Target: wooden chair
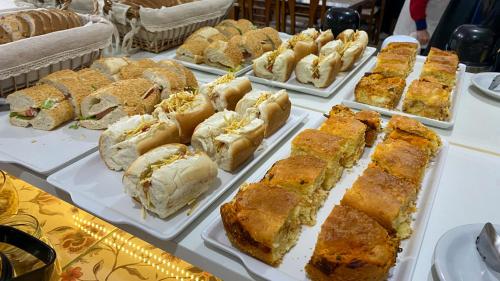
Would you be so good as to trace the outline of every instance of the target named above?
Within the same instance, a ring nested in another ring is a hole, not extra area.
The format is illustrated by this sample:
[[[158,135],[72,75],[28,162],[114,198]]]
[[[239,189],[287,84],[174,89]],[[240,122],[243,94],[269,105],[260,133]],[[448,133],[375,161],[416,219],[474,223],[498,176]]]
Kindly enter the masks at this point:
[[[297,15],[302,16],[308,17],[308,27],[312,27],[316,24],[317,18],[317,13],[319,2],[319,0],[308,0],[309,4],[303,4],[299,3],[295,0],[279,0],[280,4],[280,26],[282,27],[282,31],[286,31],[286,25],[287,15],[291,16],[290,17],[290,33],[295,35],[296,25],[296,19]],[[322,0],[322,2],[326,3],[326,0]],[[304,12],[300,12],[301,9]]]
[[[373,1],[362,8],[361,13],[361,19],[367,23],[368,27],[368,32],[373,44],[377,45],[379,40],[382,23],[383,18],[386,4],[386,0],[380,0],[380,6],[376,6],[376,0],[371,0]]]

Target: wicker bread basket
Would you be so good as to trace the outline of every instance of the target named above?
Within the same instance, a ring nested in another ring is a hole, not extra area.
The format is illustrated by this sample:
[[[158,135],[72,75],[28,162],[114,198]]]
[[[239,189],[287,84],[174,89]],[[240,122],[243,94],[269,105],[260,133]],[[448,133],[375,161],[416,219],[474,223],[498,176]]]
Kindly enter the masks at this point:
[[[111,44],[112,35],[114,29],[110,22],[99,16],[78,14],[84,26],[63,30],[20,40],[5,44],[0,45],[0,97],[4,97],[11,92],[36,84],[39,79],[53,72],[63,69],[78,69],[90,66],[94,61],[100,57],[103,50]],[[19,11],[28,9],[13,9],[11,10],[0,11],[0,15]]]
[[[204,26],[213,26],[220,22],[225,16],[229,9],[233,5],[233,0],[199,0],[192,2],[170,7],[163,7],[160,9],[153,9],[141,7],[133,10],[130,6],[110,0],[105,0],[103,10],[108,19],[114,23],[122,40],[122,50],[128,52],[133,48],[139,48],[151,52],[158,53],[178,45],[182,44],[187,37],[196,30]]]

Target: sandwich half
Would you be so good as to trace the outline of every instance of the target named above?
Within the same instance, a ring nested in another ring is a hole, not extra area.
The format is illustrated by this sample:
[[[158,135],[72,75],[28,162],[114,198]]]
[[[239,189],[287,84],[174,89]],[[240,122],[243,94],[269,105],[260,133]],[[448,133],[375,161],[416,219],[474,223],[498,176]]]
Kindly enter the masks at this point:
[[[120,69],[124,67],[129,64],[129,59],[128,59],[124,57],[108,57],[106,58],[102,58],[95,61],[93,63],[91,66],[92,69],[95,69],[99,71],[105,75],[110,79],[116,81],[120,79],[119,75]]]
[[[153,116],[161,120],[169,120],[175,123],[179,131],[180,138],[180,142],[186,144],[191,142],[191,138],[195,128],[199,124],[209,117],[214,114],[214,110],[209,100],[203,95],[198,94],[194,92],[183,91],[171,95],[160,103],[153,112]]]
[[[264,122],[257,118],[253,118],[249,116],[243,116],[233,111],[222,111],[213,115],[198,125],[195,130],[192,137],[191,144],[196,150],[204,151],[211,158],[217,162],[219,168],[230,172],[234,171],[249,159],[260,145],[264,137]]]
[[[312,83],[316,87],[321,88],[328,87],[334,81],[336,76],[340,69],[341,65],[341,57],[336,51],[326,56],[321,56],[319,57],[313,54],[308,55],[299,61],[295,69],[295,72],[297,80],[302,83]]]
[[[30,125],[35,129],[46,130],[51,130],[74,118],[74,113],[72,105],[66,98],[63,93],[53,86],[42,84],[17,91],[7,96],[6,102],[10,104],[10,123],[15,126],[26,127]]]
[[[207,155],[202,152],[194,153],[188,152],[187,146],[180,144],[168,144],[158,147],[144,154],[135,160],[126,171],[123,177],[124,192],[136,200],[147,210],[157,215],[161,218],[166,218],[193,201],[210,188],[215,181],[218,172],[216,164]]]
[[[82,100],[81,109],[80,125],[90,129],[105,129],[111,124],[123,117],[139,114],[151,113],[160,99],[160,92],[157,86],[145,79],[140,78],[138,79],[130,79],[118,81],[106,86],[87,96]]]
[[[206,64],[211,65],[216,67],[233,69],[234,70],[240,67],[243,61],[243,55],[236,42],[232,41],[228,42],[218,40],[213,42],[205,48],[204,53],[204,59]]]
[[[222,111],[226,109],[230,110],[234,110],[239,100],[246,94],[252,90],[252,87],[250,81],[247,77],[236,77],[233,73],[229,73],[211,82],[201,86],[199,92],[210,100],[213,106],[216,111]]]
[[[113,170],[126,170],[132,162],[141,155],[154,148],[161,145],[171,143],[179,143],[179,138],[178,129],[174,123],[168,120],[158,120],[150,115],[147,114],[143,115],[136,115],[128,117],[124,117],[107,128],[101,135],[99,141],[99,148],[100,156],[108,167]]]
[[[283,82],[287,81],[290,77],[295,67],[296,61],[296,57],[294,52],[289,49],[279,48],[278,50],[267,52],[258,58],[253,61],[253,71],[256,76],[267,79]]]
[[[275,93],[264,91],[257,92],[256,91],[246,94],[237,104],[235,111],[242,115],[248,115],[264,120],[265,137],[269,137],[285,124],[289,117],[291,110],[291,104],[286,90],[281,90]]]

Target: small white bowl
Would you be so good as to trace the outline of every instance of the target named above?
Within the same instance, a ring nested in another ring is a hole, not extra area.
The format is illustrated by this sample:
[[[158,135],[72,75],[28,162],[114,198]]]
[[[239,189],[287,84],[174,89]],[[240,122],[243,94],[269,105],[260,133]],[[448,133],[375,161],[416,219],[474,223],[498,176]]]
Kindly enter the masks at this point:
[[[482,91],[483,93],[496,99],[500,99],[500,85],[496,87],[497,91],[489,90],[488,88],[493,80],[497,75],[500,75],[500,73],[496,72],[485,72],[483,73],[479,73],[474,75],[471,80],[472,80],[472,84]]]
[[[496,281],[500,280],[500,274],[489,268],[483,261],[476,248],[475,241],[485,224],[470,224],[460,226],[450,230],[443,235],[437,242],[434,253],[434,266],[440,281],[467,281],[471,280],[478,281]],[[494,224],[495,230],[500,230],[500,225]]]

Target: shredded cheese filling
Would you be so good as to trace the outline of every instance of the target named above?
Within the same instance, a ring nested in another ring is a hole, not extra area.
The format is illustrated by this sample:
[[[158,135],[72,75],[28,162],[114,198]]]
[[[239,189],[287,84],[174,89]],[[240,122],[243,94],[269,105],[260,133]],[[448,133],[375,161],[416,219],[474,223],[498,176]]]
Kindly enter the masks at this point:
[[[320,77],[319,66],[319,58],[316,58],[312,63],[311,67],[312,69],[312,77],[316,79],[318,79]]]
[[[208,93],[209,97],[213,97],[213,96],[215,93],[213,91],[216,86],[222,84],[228,83],[235,79],[235,77],[234,73],[230,72],[225,75],[218,78],[216,80],[210,84]]]
[[[164,100],[161,104],[161,107],[165,110],[169,112],[183,112],[189,109],[193,106],[193,102],[195,101],[197,93],[195,92],[182,91],[174,94],[170,95],[168,99]]]
[[[261,104],[268,100],[271,96],[272,94],[269,92],[266,92],[262,93],[258,99],[257,99],[255,103],[255,107],[257,107]]]
[[[238,118],[227,118],[224,116],[225,123],[226,127],[224,128],[224,132],[227,134],[232,133],[236,133],[237,130],[249,124],[251,120],[249,120],[251,119],[246,117],[238,120]]]
[[[289,48],[294,49],[296,44],[301,41],[313,41],[313,38],[306,34],[300,33],[301,34],[297,34],[291,37],[288,43]]]
[[[151,183],[151,179],[153,172],[159,169],[163,166],[170,164],[185,157],[184,155],[175,154],[165,159],[163,159],[152,164],[141,174],[139,183],[144,187],[144,191],[149,202],[149,199],[147,190],[149,187]]]
[[[126,131],[125,134],[125,139],[128,139],[138,135],[144,132],[148,131],[155,122],[154,120],[152,121],[146,121],[143,119],[139,125],[135,128],[131,130]]]

